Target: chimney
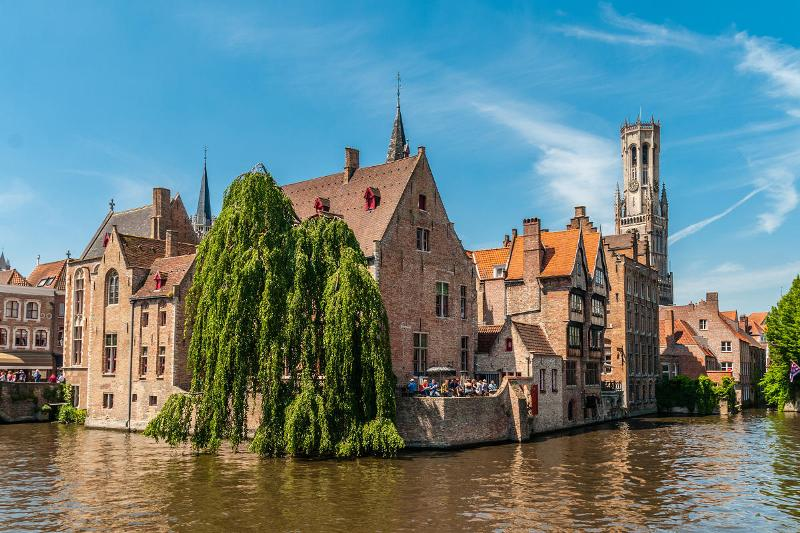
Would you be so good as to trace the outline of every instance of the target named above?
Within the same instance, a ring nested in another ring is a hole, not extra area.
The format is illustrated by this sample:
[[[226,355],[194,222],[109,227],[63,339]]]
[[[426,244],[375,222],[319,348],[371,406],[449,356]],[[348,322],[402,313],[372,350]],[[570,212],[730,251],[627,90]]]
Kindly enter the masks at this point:
[[[718,300],[718,292],[707,292],[706,295],[706,303],[710,305],[715,309],[718,311],[719,307]]]
[[[173,257],[178,255],[177,250],[177,231],[173,230],[167,230],[166,232],[165,253],[165,257]]]
[[[541,272],[542,264],[544,256],[544,248],[541,242],[541,224],[538,218],[523,219],[523,255],[523,279],[525,283],[533,283]]]
[[[351,147],[345,147],[344,184],[349,182],[357,169],[359,168],[359,150]]]
[[[575,213],[574,215],[576,219],[577,218],[585,217],[586,215],[586,210],[585,206],[576,206],[574,209]]]
[[[425,153],[425,146],[418,146],[418,155],[424,155]]]
[[[510,238],[508,234],[505,234],[504,237],[503,243],[503,247],[505,247],[509,246],[510,242]]]
[[[643,249],[642,253],[643,257],[643,262],[646,266],[650,266],[650,253],[649,255],[650,249],[649,236],[645,234],[643,241]]]
[[[674,335],[675,331],[674,322],[674,310],[670,308],[666,312],[666,335],[670,336]]]
[[[170,190],[165,188],[159,188],[157,187],[153,189],[153,200],[151,208],[151,238],[164,240],[166,236],[166,231],[170,225]]]

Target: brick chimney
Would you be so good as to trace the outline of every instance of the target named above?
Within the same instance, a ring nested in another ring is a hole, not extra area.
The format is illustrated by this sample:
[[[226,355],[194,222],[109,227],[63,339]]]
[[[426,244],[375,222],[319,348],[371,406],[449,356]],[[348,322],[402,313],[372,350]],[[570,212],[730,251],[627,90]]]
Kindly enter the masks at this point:
[[[719,310],[718,296],[718,292],[706,292],[706,303],[712,307],[717,311]]]
[[[503,247],[505,247],[509,246],[510,242],[510,237],[507,233],[506,235],[505,233],[503,243]]]
[[[675,331],[675,325],[674,310],[670,308],[665,311],[666,329],[666,335],[670,336],[674,335]]]
[[[650,266],[650,249],[649,236],[645,235],[643,239],[643,246],[642,255],[643,261],[642,261],[645,265]]]
[[[523,279],[525,283],[534,283],[541,272],[544,255],[544,248],[541,241],[541,224],[538,218],[523,219]]]
[[[345,147],[344,184],[349,182],[357,169],[359,168],[360,163],[359,150],[351,147]]]
[[[153,188],[153,200],[151,208],[151,238],[164,240],[166,236],[166,231],[170,225],[170,190],[165,188],[158,188]]]
[[[166,232],[165,253],[165,257],[173,257],[178,255],[177,246],[177,231],[173,230],[167,230]]]
[[[578,229],[582,228],[586,231],[595,232],[596,230],[586,214],[586,206],[574,206],[574,216],[567,225],[567,229]]]

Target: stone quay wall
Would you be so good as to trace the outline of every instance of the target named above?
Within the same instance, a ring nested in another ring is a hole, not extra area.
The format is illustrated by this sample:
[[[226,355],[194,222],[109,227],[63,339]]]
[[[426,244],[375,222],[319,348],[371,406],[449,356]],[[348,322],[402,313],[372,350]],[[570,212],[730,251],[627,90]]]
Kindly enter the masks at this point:
[[[49,413],[40,411],[42,406],[55,401],[59,385],[47,383],[32,383],[0,382],[0,423],[32,422],[49,420]]]
[[[462,447],[495,442],[524,441],[530,438],[534,429],[534,417],[529,414],[530,389],[533,382],[533,378],[504,378],[500,388],[495,395],[479,397],[398,397],[396,425],[407,446],[411,448],[441,448]]]

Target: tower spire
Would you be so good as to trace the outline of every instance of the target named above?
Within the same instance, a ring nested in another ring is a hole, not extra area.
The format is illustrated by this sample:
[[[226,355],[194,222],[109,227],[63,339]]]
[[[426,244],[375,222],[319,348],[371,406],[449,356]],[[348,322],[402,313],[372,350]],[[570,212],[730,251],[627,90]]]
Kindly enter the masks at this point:
[[[398,71],[397,76],[397,85],[396,94],[397,98],[396,113],[389,145],[386,162],[398,161],[409,155],[408,144],[405,135],[400,106],[400,92],[401,82],[400,74]]]
[[[211,213],[210,196],[208,184],[207,167],[207,146],[204,146],[204,162],[197,208],[196,214],[192,217],[192,222],[196,233],[201,237],[209,230],[213,222],[213,218]]]

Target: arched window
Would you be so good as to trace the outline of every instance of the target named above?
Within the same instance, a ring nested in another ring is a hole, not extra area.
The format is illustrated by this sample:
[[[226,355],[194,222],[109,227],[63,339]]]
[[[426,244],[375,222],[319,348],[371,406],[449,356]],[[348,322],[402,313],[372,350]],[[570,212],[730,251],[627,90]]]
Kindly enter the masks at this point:
[[[6,301],[5,312],[5,318],[19,318],[20,305],[18,301],[12,300]]]
[[[111,270],[107,275],[106,286],[106,305],[118,304],[119,300],[119,275],[115,270]]]
[[[643,166],[644,165],[648,165],[649,163],[649,154],[650,148],[648,144],[644,143],[642,146],[642,156],[641,154]]]
[[[39,320],[39,304],[36,302],[27,302],[25,310],[25,319],[34,320]]]
[[[47,339],[48,335],[47,331],[43,330],[38,330],[35,332],[34,343],[34,347],[47,347]]]
[[[636,145],[632,145],[630,148],[631,158],[631,165],[635,167],[637,164],[637,149]]]
[[[75,315],[82,315],[84,308],[84,296],[85,278],[84,269],[78,269],[75,274],[74,283],[74,311]]]
[[[15,347],[28,347],[28,331],[23,329],[17,329],[15,335]]]

